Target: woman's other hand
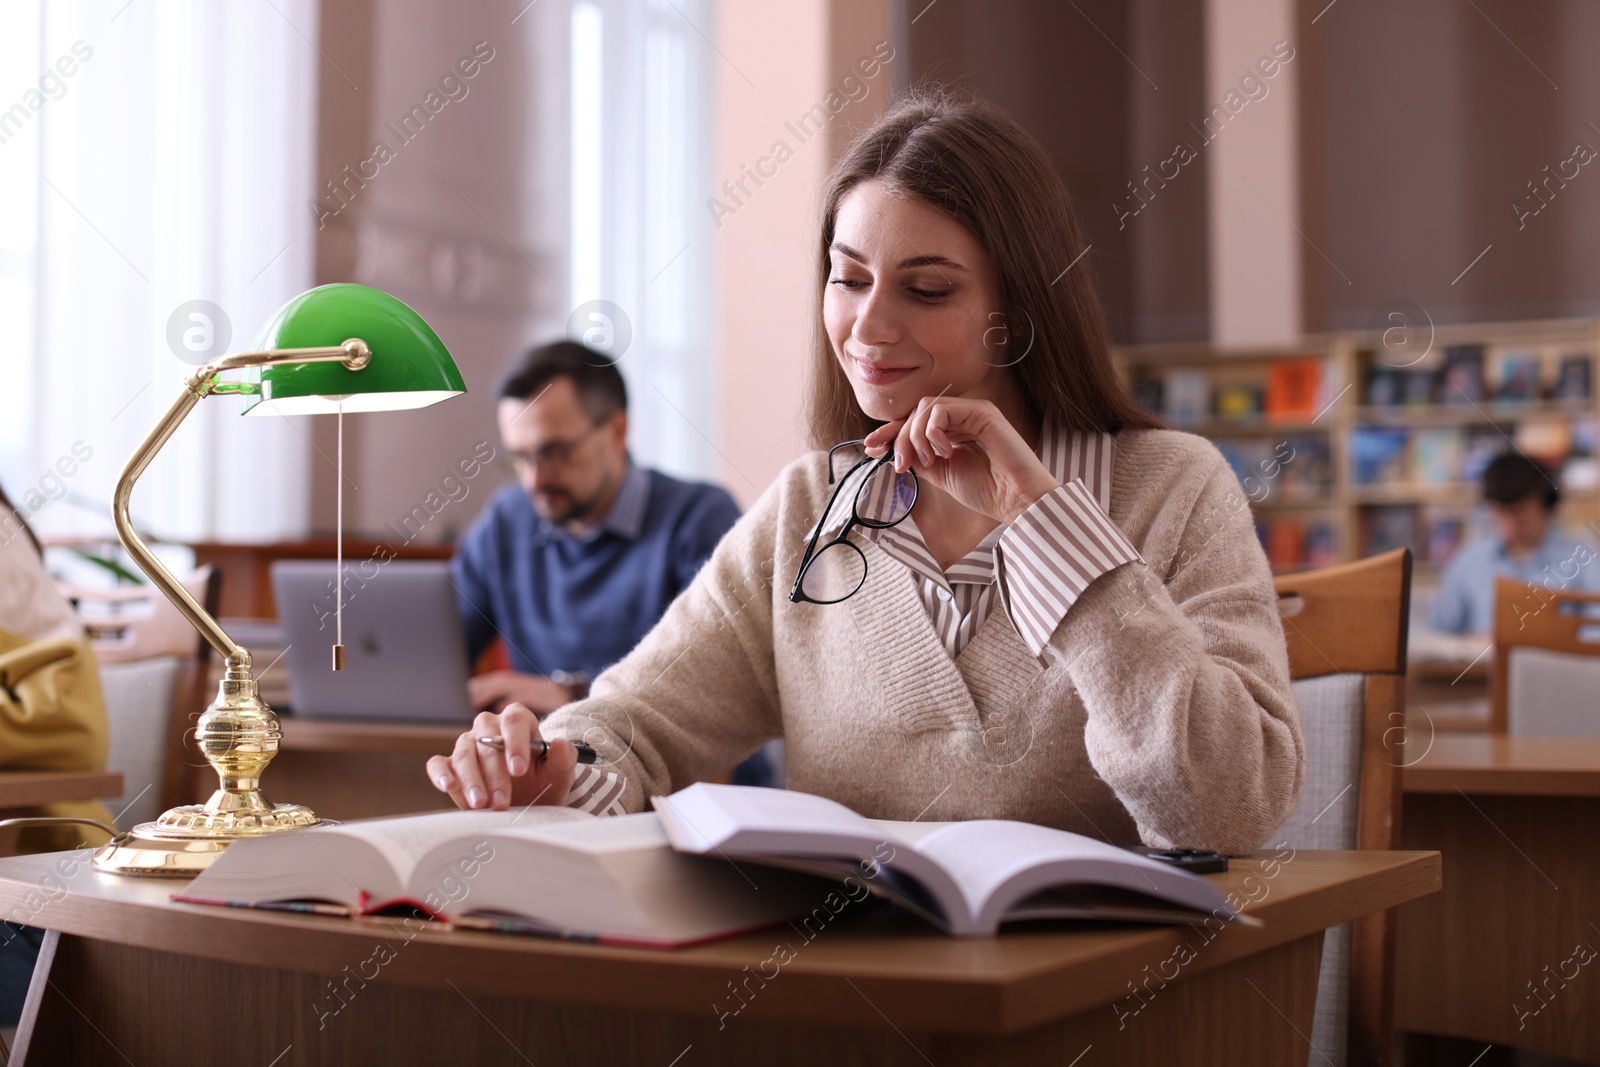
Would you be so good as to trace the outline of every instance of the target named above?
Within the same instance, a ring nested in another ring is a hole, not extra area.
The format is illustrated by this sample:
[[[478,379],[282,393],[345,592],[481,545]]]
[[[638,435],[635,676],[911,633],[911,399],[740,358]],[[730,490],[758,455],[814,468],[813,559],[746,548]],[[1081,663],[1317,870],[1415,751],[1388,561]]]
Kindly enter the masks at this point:
[[[1006,525],[1060,484],[992,401],[943,396],[922,398],[909,417],[883,424],[865,438],[867,454],[877,457],[892,444],[896,471],[913,470],[919,478],[942,489],[968,509],[982,513]]]

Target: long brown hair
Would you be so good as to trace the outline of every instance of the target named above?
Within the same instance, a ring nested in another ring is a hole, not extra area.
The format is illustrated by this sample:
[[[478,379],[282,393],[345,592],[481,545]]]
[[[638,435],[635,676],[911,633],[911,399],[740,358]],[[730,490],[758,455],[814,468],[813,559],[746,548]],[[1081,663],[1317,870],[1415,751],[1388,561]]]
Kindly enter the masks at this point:
[[[1030,346],[1012,368],[1036,414],[1071,430],[1102,431],[1161,426],[1161,420],[1137,405],[1113,367],[1105,316],[1082,256],[1085,246],[1065,185],[1039,142],[999,108],[975,97],[940,87],[918,88],[894,104],[853,143],[823,184],[814,330],[814,356],[808,395],[808,422],[812,446],[825,448],[840,441],[863,437],[878,424],[859,407],[848,379],[836,359],[823,322],[822,297],[830,272],[830,254],[840,202],[858,184],[875,178],[896,192],[914,195],[945,211],[973,234],[995,265],[1006,324]]]

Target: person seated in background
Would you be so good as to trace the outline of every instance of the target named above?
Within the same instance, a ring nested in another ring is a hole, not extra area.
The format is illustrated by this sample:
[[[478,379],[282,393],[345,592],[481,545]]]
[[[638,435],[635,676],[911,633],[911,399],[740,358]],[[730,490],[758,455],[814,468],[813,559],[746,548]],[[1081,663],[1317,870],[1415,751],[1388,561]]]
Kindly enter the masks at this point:
[[[104,769],[109,733],[97,664],[80,618],[46,575],[35,533],[0,488],[0,767],[9,770],[96,771]],[[44,931],[14,923],[0,923],[0,1027],[16,1026]],[[87,826],[68,824],[54,827],[27,827],[18,833],[14,850],[23,853],[84,849],[79,855],[87,865],[90,847],[104,843],[105,835]],[[87,818],[110,825],[113,816],[100,801],[83,799],[6,812],[8,816]]]
[[[628,450],[627,394],[623,378],[609,356],[566,339],[530,349],[512,361],[496,384],[498,431],[519,483],[498,492],[460,540],[452,565],[469,656],[475,662],[494,638],[502,638],[511,667],[471,677],[468,694],[474,707],[496,712],[513,701],[541,715],[587,694],[588,680],[631,650],[693,578],[740,512],[732,497],[719,486],[683,481],[633,463]],[[759,752],[735,776],[741,782],[764,785],[771,771]]]
[[[1561,534],[1552,522],[1561,494],[1552,474],[1534,460],[1513,451],[1494,458],[1483,472],[1482,491],[1493,520],[1494,533],[1463,546],[1445,567],[1432,614],[1433,628],[1446,633],[1490,636],[1494,628],[1495,579],[1502,576],[1537,585],[1584,591],[1600,591],[1600,567],[1594,546],[1587,540]]]

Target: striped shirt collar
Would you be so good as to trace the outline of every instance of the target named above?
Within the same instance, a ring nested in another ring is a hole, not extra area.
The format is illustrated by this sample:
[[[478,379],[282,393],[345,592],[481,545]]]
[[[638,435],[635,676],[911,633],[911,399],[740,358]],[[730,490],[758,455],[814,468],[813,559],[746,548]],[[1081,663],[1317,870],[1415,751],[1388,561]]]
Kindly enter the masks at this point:
[[[939,568],[916,525],[914,512],[896,526],[883,529],[868,529],[865,535],[888,554],[909,568],[915,575],[949,591],[953,583],[987,584],[994,579],[993,549],[1006,528],[1003,524],[996,527],[976,546],[944,572]],[[1109,511],[1114,437],[1110,433],[1070,431],[1047,419],[1042,426],[1040,441],[1036,453],[1048,471],[1063,484],[1079,478],[1103,510]]]
[[[620,484],[604,519],[582,536],[573,535],[567,529],[540,518],[540,530],[546,539],[552,536],[566,536],[583,543],[591,542],[606,531],[629,540],[637,540],[641,534],[650,496],[650,482],[648,473],[633,462],[630,457]]]

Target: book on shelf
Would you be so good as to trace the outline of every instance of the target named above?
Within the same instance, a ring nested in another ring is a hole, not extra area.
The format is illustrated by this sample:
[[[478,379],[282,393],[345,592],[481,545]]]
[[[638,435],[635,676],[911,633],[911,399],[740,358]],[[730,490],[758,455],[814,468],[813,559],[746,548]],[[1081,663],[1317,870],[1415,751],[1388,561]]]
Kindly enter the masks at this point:
[[[1563,354],[1551,392],[1552,399],[1559,401],[1589,401],[1592,396],[1592,384],[1593,362],[1592,357],[1586,353]]]
[[[1306,531],[1305,524],[1297,519],[1289,518],[1279,518],[1267,523],[1265,549],[1269,563],[1276,571],[1301,566],[1305,560]]]
[[[1321,500],[1331,497],[1334,485],[1334,467],[1330,440],[1325,436],[1298,436],[1287,439],[1290,452],[1281,467],[1280,481],[1286,499],[1297,501]]]
[[[1214,392],[1214,416],[1218,422],[1226,422],[1252,424],[1260,421],[1263,408],[1263,390],[1258,386],[1242,383],[1230,382],[1217,385]]]
[[[1324,520],[1311,522],[1308,526],[1305,539],[1304,556],[1305,566],[1313,569],[1331,566],[1341,561],[1337,533],[1332,522]]]
[[[1464,444],[1464,435],[1459,427],[1418,429],[1411,438],[1411,481],[1420,486],[1439,487],[1452,485],[1460,481]]]
[[[1492,395],[1494,400],[1506,402],[1521,402],[1536,401],[1542,398],[1541,360],[1537,351],[1523,348],[1501,350],[1495,354],[1495,374],[1496,380]]]
[[[1465,428],[1460,465],[1460,481],[1476,486],[1480,483],[1485,469],[1492,460],[1510,448],[1505,437],[1500,430],[1492,426],[1475,426]]]
[[[1183,922],[1207,915],[1243,918],[1227,906],[1221,890],[1203,878],[1099,840],[1033,824],[1004,820],[932,823],[871,820],[828,798],[798,792],[701,782],[652,802],[674,847],[687,853],[786,867],[833,878],[858,878],[872,891],[955,936],[993,935],[1002,923],[1024,920],[1072,919]]]
[[[1434,566],[1442,567],[1449,562],[1461,545],[1465,535],[1466,523],[1464,513],[1424,507],[1420,516],[1420,532],[1422,540],[1417,557],[1422,561]]]
[[[1400,428],[1375,426],[1357,426],[1351,433],[1349,445],[1355,483],[1360,486],[1403,482],[1405,475],[1405,465],[1408,440],[1407,432]]]
[[[1210,379],[1206,370],[1174,369],[1167,372],[1164,383],[1164,408],[1166,417],[1175,425],[1196,425],[1206,421],[1211,410]]]
[[[1477,404],[1484,400],[1484,346],[1475,344],[1451,346],[1446,349],[1442,366],[1438,375],[1438,391],[1437,402],[1447,406]]]
[[[1362,510],[1362,556],[1376,555],[1402,547],[1417,552],[1417,506],[1408,504],[1372,506]]]
[[[1274,499],[1290,501],[1306,501],[1326,498],[1332,491],[1332,463],[1331,450],[1327,437],[1298,435],[1275,441],[1261,437],[1244,439],[1216,438],[1213,442],[1233,470],[1251,503],[1258,504]]]
[[[1439,376],[1435,370],[1426,368],[1406,369],[1402,374],[1402,405],[1408,407],[1429,406],[1435,402],[1435,386]]]
[[[1366,377],[1365,394],[1365,403],[1370,406],[1385,408],[1399,407],[1404,401],[1406,394],[1406,376],[1401,370],[1386,366],[1375,366],[1368,369]]]
[[[993,934],[1003,922],[1043,919],[1177,923],[1205,917],[1239,918],[1216,885],[1196,875],[1101,841],[1046,827],[1002,820],[931,823],[870,820],[827,798],[783,790],[700,783],[655,801],[655,812],[601,818],[566,807],[524,807],[505,812],[466,811],[358,821],[238,841],[173,898],[193,903],[315,912],[348,917],[398,911],[425,914],[471,928],[658,947],[675,947],[730,936],[808,915],[832,901],[881,896],[955,935]]]
[[[1165,415],[1164,400],[1164,389],[1162,380],[1158,378],[1142,377],[1134,381],[1133,388],[1134,398],[1141,408],[1155,415]]]
[[[1323,393],[1323,363],[1318,358],[1300,357],[1273,360],[1269,366],[1264,401],[1264,412],[1268,422],[1279,423],[1310,422],[1318,415]]]

